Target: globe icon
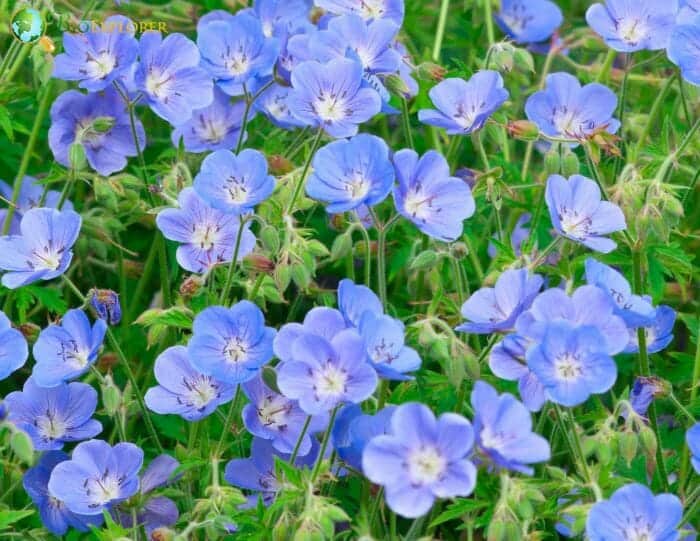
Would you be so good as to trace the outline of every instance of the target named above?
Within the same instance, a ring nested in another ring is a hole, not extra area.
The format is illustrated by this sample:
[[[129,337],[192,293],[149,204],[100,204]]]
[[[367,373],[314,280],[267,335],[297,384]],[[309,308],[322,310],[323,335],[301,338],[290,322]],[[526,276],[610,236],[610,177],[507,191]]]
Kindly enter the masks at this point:
[[[39,11],[33,8],[24,8],[17,11],[12,17],[10,26],[13,35],[23,43],[31,43],[38,40],[42,36],[44,29],[44,23]]]

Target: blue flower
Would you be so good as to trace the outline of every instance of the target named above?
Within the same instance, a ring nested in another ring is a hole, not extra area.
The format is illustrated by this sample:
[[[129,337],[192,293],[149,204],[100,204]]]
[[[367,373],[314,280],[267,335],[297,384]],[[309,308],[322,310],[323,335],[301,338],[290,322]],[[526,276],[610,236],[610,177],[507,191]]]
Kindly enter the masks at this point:
[[[660,305],[654,310],[651,321],[646,325],[642,325],[646,336],[647,353],[656,353],[666,348],[673,341],[673,329],[676,317],[676,312],[670,306]],[[623,352],[628,353],[635,353],[639,351],[638,337],[636,328],[629,331],[629,343]]]
[[[201,109],[209,105],[213,99],[213,82],[205,70],[200,67],[200,53],[195,44],[183,35],[178,33],[171,34],[163,39],[160,32],[148,31],[143,33],[140,39],[140,61],[134,75],[134,81],[138,90],[142,92],[146,102],[157,115],[176,126],[190,120],[194,110]]]
[[[73,255],[72,248],[78,237],[82,221],[80,215],[71,210],[60,211],[46,208],[36,208],[29,211],[23,216],[20,227],[21,235],[0,236],[0,270],[6,271],[2,278],[2,283],[5,287],[13,289],[33,283],[39,280],[50,280],[62,275],[70,264]]]
[[[475,292],[463,305],[461,310],[462,316],[471,321],[457,327],[456,330],[469,333],[486,334],[513,330],[516,319],[521,313],[529,308],[542,287],[543,278],[536,274],[532,276],[526,268],[517,270],[507,270],[500,275],[494,287],[484,287]]]
[[[246,428],[253,436],[271,441],[275,449],[282,453],[292,453],[300,437],[308,415],[301,409],[296,401],[291,400],[272,390],[264,382],[259,374],[253,379],[243,384],[241,388],[250,401],[243,409],[242,414],[244,424]],[[303,456],[311,452],[312,442],[311,434],[325,428],[329,422],[326,415],[313,417],[306,433],[300,443],[298,451],[299,456]]]
[[[100,30],[74,34],[64,32],[63,39],[64,53],[57,55],[54,60],[53,77],[70,81],[80,81],[79,86],[91,92],[103,90],[115,80],[129,71],[136,60],[138,52],[138,43],[129,29],[134,29],[134,24],[129,19],[117,15],[105,19]]]
[[[49,532],[57,536],[63,536],[71,527],[86,533],[92,525],[97,526],[101,525],[103,521],[103,515],[82,515],[74,513],[68,509],[64,503],[50,494],[48,487],[50,476],[55,466],[69,460],[68,455],[61,451],[51,451],[42,454],[37,464],[25,473],[23,479],[24,489],[37,507],[43,524]]]
[[[400,27],[403,22],[404,12],[404,0],[365,0],[361,1],[355,0],[315,0],[315,5],[335,15],[342,15],[354,13],[366,20],[385,19],[393,22]]]
[[[50,113],[51,123],[48,134],[49,145],[56,161],[66,167],[71,167],[70,148],[74,143],[83,146],[86,160],[90,167],[102,175],[107,176],[125,168],[129,157],[136,156],[137,152],[130,126],[129,116],[124,102],[115,90],[109,89],[101,93],[84,94],[73,89],[62,93],[52,104]],[[145,146],[146,136],[141,122],[136,118],[136,129],[141,151]]]
[[[394,189],[394,198],[397,211],[403,216],[412,222],[425,234],[438,240],[449,242],[457,239],[463,233],[463,221],[473,215],[475,208],[474,200],[469,186],[460,179],[450,176],[449,166],[445,158],[436,151],[428,151],[421,158],[414,150],[404,149],[394,155],[398,184]]]
[[[255,16],[260,20],[263,32],[266,37],[276,36],[312,26],[309,20],[309,15],[311,4],[310,0],[254,0],[252,9],[244,11]]]
[[[388,434],[390,430],[390,420],[397,406],[386,406],[373,415],[363,414],[361,407],[355,404],[351,404],[343,407],[338,414],[332,430],[333,445],[340,459],[356,470],[362,471],[362,454],[369,441],[376,436]]]
[[[199,196],[216,209],[229,213],[242,214],[251,210],[271,195],[275,186],[274,178],[268,174],[268,166],[264,155],[256,150],[246,149],[237,155],[227,150],[219,150],[207,156],[202,163],[200,170],[194,180],[194,187]]]
[[[21,235],[21,229],[20,227],[21,219],[26,212],[37,207],[56,208],[60,199],[61,194],[57,191],[51,190],[46,191],[44,186],[36,178],[29,176],[25,176],[21,182],[20,189],[9,230],[9,235]],[[0,180],[0,195],[6,199],[11,202],[13,194],[13,187]],[[7,209],[0,209],[0,225],[4,224],[7,213]],[[62,209],[67,210],[73,210],[72,202],[65,200]]]
[[[60,324],[52,324],[41,332],[33,348],[33,354],[36,361],[32,374],[34,380],[40,387],[55,387],[62,383],[76,378],[87,372],[92,364],[96,361],[108,326],[103,320],[99,319],[91,326],[88,318],[84,311],[77,309],[67,311],[63,317]]]
[[[419,120],[426,124],[443,128],[451,135],[469,134],[482,128],[488,119],[508,98],[508,91],[504,89],[503,80],[500,74],[495,71],[488,70],[477,72],[468,81],[458,78],[449,78],[439,83],[430,90],[429,95],[437,110],[431,109],[420,110],[418,114]]]
[[[13,372],[22,367],[25,363],[29,355],[27,342],[22,333],[17,330],[12,328],[11,322],[4,313],[0,310],[0,381],[6,378]]]
[[[620,122],[612,116],[617,108],[617,95],[607,87],[597,83],[591,83],[582,87],[576,77],[562,72],[547,75],[545,89],[536,92],[529,97],[525,105],[526,118],[538,125],[541,132],[548,136],[580,140],[600,130],[614,133],[620,128]]]
[[[502,0],[500,10],[495,16],[495,20],[504,33],[518,43],[536,43],[544,41],[550,38],[563,22],[563,16],[559,7],[553,2],[549,0]]]
[[[623,486],[615,491],[609,499],[597,502],[589,512],[586,523],[586,536],[591,541],[605,541],[613,539],[647,539],[657,541],[679,539],[679,526],[683,513],[682,502],[674,495],[666,493],[655,496],[645,485],[634,483]]]
[[[365,446],[362,459],[363,471],[369,480],[384,487],[388,505],[395,513],[408,518],[414,518],[426,514],[430,509],[435,499],[471,495],[476,483],[476,468],[468,458],[474,443],[474,431],[468,420],[457,414],[445,413],[437,419],[427,406],[417,403],[401,404],[392,414],[390,434],[375,437]]]
[[[379,315],[383,314],[382,303],[375,293],[367,286],[355,284],[352,280],[344,279],[339,282],[337,296],[338,294],[338,306],[340,311],[348,326],[359,327],[362,318],[365,312],[369,311],[375,314]]]
[[[623,318],[629,327],[635,328],[652,322],[654,317],[654,308],[648,300],[641,296],[632,294],[631,288],[629,283],[622,274],[610,267],[601,263],[594,259],[588,258],[585,263],[585,275],[587,283],[601,288],[609,293],[617,306],[616,313]]]
[[[139,484],[139,494],[143,497],[136,511],[136,524],[144,526],[148,538],[152,538],[151,533],[158,528],[172,526],[177,522],[179,515],[178,507],[170,498],[162,496],[147,497],[149,493],[168,484],[175,479],[174,474],[180,464],[177,460],[164,454],[154,458],[141,476]],[[130,509],[116,508],[112,513],[119,524],[126,528],[134,528],[133,516]]]
[[[700,423],[696,423],[686,432],[686,440],[691,456],[691,460],[693,467],[698,474],[700,474]]]
[[[646,416],[648,409],[654,399],[658,397],[666,395],[668,391],[667,386],[663,381],[655,377],[645,377],[639,376],[635,378],[630,394],[629,402],[632,409],[637,415]],[[627,417],[629,413],[628,411],[623,411],[623,416]]]
[[[273,124],[284,129],[292,129],[306,125],[294,116],[289,108],[288,100],[289,96],[292,91],[290,87],[284,86],[274,82],[270,87],[263,91],[257,98],[253,104],[254,109],[265,115]]]
[[[586,20],[590,27],[600,36],[610,48],[620,52],[632,52],[642,50],[655,50],[664,49],[668,44],[670,35],[675,23],[675,19],[679,8],[677,0],[605,0],[605,4],[596,3],[589,7],[586,13]]]
[[[499,395],[493,387],[482,381],[477,381],[471,395],[471,402],[474,413],[474,431],[478,448],[498,467],[531,475],[534,471],[530,464],[547,461],[550,457],[550,446],[546,439],[533,432],[531,414],[525,406],[508,393]]]
[[[275,356],[284,362],[294,359],[292,353],[294,342],[301,337],[307,335],[317,336],[329,342],[338,334],[348,327],[342,313],[336,309],[325,307],[314,307],[306,315],[302,324],[294,322],[283,325],[275,337],[273,345]]]
[[[572,407],[585,402],[591,394],[600,394],[609,390],[615,382],[617,375],[617,366],[605,349],[606,342],[598,329],[592,326],[574,327],[569,323],[561,321],[549,324],[541,342],[528,349],[526,356],[528,366],[536,376],[545,389],[548,397],[557,404]]]
[[[71,459],[60,463],[54,467],[49,480],[48,487],[50,495],[63,502],[68,509],[74,513],[86,515],[101,515],[113,505],[130,497],[138,492],[139,484],[138,472],[142,466],[144,453],[140,448],[131,443],[119,443],[112,447],[106,442],[99,439],[80,443],[73,451]]]
[[[399,66],[398,75],[405,85],[408,91],[406,95],[407,98],[413,97],[417,95],[419,91],[419,87],[418,83],[413,76],[414,66],[412,57],[403,43],[396,41],[394,47],[401,57],[401,62]]]
[[[245,13],[241,13],[223,20],[214,20],[201,27],[196,40],[202,55],[202,65],[215,80],[218,86],[226,93],[233,96],[242,95],[247,90],[246,85],[255,79],[270,76],[279,52],[279,40],[265,36],[260,19]]]
[[[156,224],[166,238],[180,243],[176,253],[177,260],[181,267],[191,272],[202,273],[209,271],[212,267],[232,260],[240,224],[239,217],[211,207],[191,188],[184,188],[178,196],[179,208],[171,208],[160,211],[156,219]],[[253,251],[256,241],[255,237],[246,224],[241,240],[238,255],[239,260]]]
[[[339,213],[353,210],[362,205],[373,206],[384,200],[391,190],[394,179],[394,169],[389,157],[389,150],[387,145],[381,138],[367,134],[360,134],[350,139],[334,141],[318,150],[313,159],[313,173],[309,178],[306,185],[306,192],[311,198],[327,202],[326,210],[330,213]]]
[[[211,414],[219,406],[232,400],[235,392],[235,385],[223,383],[209,376],[203,374],[193,367],[188,356],[187,348],[183,346],[175,346],[169,348],[159,355],[155,362],[154,371],[158,386],[150,388],[145,395],[145,402],[148,408],[159,414],[176,414],[189,421],[199,420]]]
[[[528,349],[532,344],[528,339],[517,334],[509,334],[502,341],[495,345],[490,353],[489,366],[494,375],[502,379],[518,382],[518,391],[525,406],[531,411],[539,411],[546,401],[545,389],[537,377],[526,364],[525,356]]]
[[[368,120],[381,110],[381,98],[375,90],[363,86],[363,66],[358,62],[343,58],[323,63],[312,61],[303,62],[294,68],[291,77],[293,90],[288,99],[289,109],[296,118],[308,125],[322,129],[331,136],[337,138],[354,136],[358,131],[358,125]]]
[[[225,467],[224,478],[229,484],[255,492],[242,507],[255,507],[260,497],[265,505],[270,505],[282,487],[276,476],[275,463],[275,457],[287,462],[292,456],[277,451],[269,440],[254,438],[251,447],[251,457],[244,459],[235,459],[228,462]],[[297,456],[294,465],[298,467],[313,466],[318,454],[318,443],[315,443],[315,450],[303,456]]]
[[[391,46],[399,30],[399,26],[388,20],[374,20],[368,23],[355,13],[331,19],[326,30],[315,33],[310,43],[311,49],[319,61],[327,61],[337,58],[345,58],[350,52],[350,57],[360,62],[366,74],[387,74],[397,72],[401,61],[400,54]]]
[[[607,201],[602,201],[600,189],[595,181],[581,175],[574,175],[567,180],[559,175],[552,175],[547,180],[545,196],[553,226],[559,234],[573,241],[580,243],[593,250],[604,253],[608,253],[615,249],[617,245],[614,241],[604,236],[611,233],[625,230],[627,226],[624,215],[619,206]]]
[[[673,29],[668,48],[668,57],[675,64],[680,67],[682,76],[686,81],[697,86],[700,86],[700,48],[700,11],[698,11],[691,20],[685,19]]]
[[[313,415],[326,412],[342,403],[359,403],[371,396],[377,386],[377,377],[373,368],[366,360],[366,351],[364,341],[354,330],[346,330],[339,333],[330,341],[315,335],[305,334],[296,339],[292,344],[291,359],[278,366],[278,386],[284,395],[299,402],[299,406],[308,414]]]
[[[111,290],[101,289],[92,289],[89,296],[90,305],[95,311],[99,318],[111,325],[116,325],[121,322],[122,312],[118,293]]]
[[[405,329],[403,323],[399,320],[386,315],[379,315],[370,311],[365,311],[360,321],[359,332],[365,343],[367,355],[370,363],[375,369],[380,377],[392,380],[406,380],[411,379],[406,373],[418,370],[421,365],[421,358],[414,349],[405,345]]]
[[[692,20],[700,11],[700,0],[680,0],[680,7],[676,19],[677,25],[682,25],[685,21]]]
[[[174,145],[178,146],[181,138],[185,149],[189,152],[199,153],[207,151],[224,150],[229,150],[236,147],[240,134],[245,106],[244,102],[231,103],[231,98],[216,87],[213,100],[209,106],[193,111],[191,119],[174,128],[171,138]]]
[[[29,435],[36,450],[57,450],[63,448],[65,443],[89,439],[102,432],[102,424],[92,418],[97,405],[97,393],[91,386],[83,383],[75,382],[68,384],[64,383],[49,389],[39,387],[31,376],[25,383],[22,391],[16,391],[7,395],[5,400],[9,409],[9,420]]]
[[[215,306],[207,308],[198,314],[193,325],[193,335],[187,347],[191,364],[202,373],[211,376],[224,383],[237,384],[253,379],[263,365],[270,361],[273,355],[272,343],[276,333],[274,329],[265,326],[264,316],[262,312],[255,304],[245,300],[237,303],[230,308]]]

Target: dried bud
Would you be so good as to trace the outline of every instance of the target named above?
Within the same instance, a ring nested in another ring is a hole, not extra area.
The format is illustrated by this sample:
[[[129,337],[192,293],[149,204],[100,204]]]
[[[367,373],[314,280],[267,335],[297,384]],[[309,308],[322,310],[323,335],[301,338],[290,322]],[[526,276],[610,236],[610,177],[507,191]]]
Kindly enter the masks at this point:
[[[245,263],[250,266],[253,270],[264,273],[270,273],[274,271],[275,267],[275,263],[268,258],[260,254],[253,254],[245,257]]]
[[[39,39],[38,44],[44,52],[50,54],[54,53],[56,48],[55,44],[51,38],[45,35]]]
[[[466,258],[469,253],[468,247],[465,243],[461,242],[456,242],[450,246],[450,251],[452,256],[456,259],[460,260]]]
[[[285,157],[281,155],[273,155],[268,157],[268,163],[271,174],[276,175],[284,175],[290,173],[294,168],[293,163]]]
[[[124,259],[123,264],[123,268],[126,275],[129,278],[138,279],[143,273],[144,267],[143,263],[133,260]]]
[[[416,71],[416,75],[421,79],[425,80],[442,81],[448,71],[443,67],[437,64],[429,62],[424,62],[417,66]]]
[[[511,136],[524,141],[533,141],[538,139],[539,135],[539,128],[532,122],[525,120],[518,120],[507,123],[507,131]]]
[[[109,352],[101,355],[97,363],[98,369],[102,372],[109,372],[119,363],[119,359],[115,353]]]
[[[175,532],[169,529],[164,527],[160,527],[152,531],[150,537],[151,541],[172,541],[175,537]]]
[[[31,344],[36,341],[42,329],[38,325],[28,322],[23,324],[19,325],[18,329]]]
[[[179,291],[181,296],[185,298],[189,298],[194,297],[205,284],[205,280],[201,276],[195,275],[190,275],[183,281],[180,287]]]
[[[117,325],[121,321],[122,313],[118,294],[112,290],[102,289],[92,289],[89,295],[90,303],[100,319],[104,320],[108,325]]]

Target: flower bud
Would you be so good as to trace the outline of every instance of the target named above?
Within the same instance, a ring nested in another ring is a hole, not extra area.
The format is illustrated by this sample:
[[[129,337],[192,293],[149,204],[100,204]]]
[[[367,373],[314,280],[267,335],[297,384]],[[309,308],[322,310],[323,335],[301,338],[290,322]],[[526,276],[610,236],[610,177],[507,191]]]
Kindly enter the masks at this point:
[[[436,251],[430,250],[425,250],[416,256],[410,264],[410,270],[425,270],[433,267],[439,260],[439,256]]]
[[[104,408],[110,416],[115,415],[121,404],[122,399],[121,392],[112,379],[111,375],[107,375],[104,379],[101,385],[102,400]]]
[[[275,263],[271,260],[263,255],[259,254],[251,254],[245,258],[245,262],[249,267],[258,272],[267,273],[271,273],[275,267]]]
[[[175,538],[175,532],[165,527],[160,527],[152,531],[150,537],[151,541],[173,541]]]
[[[574,153],[569,150],[564,154],[561,164],[562,175],[568,178],[569,177],[579,173],[580,167],[578,156]]]
[[[268,163],[271,174],[276,175],[284,175],[290,173],[294,168],[293,163],[285,157],[281,155],[273,155],[268,158]]]
[[[56,50],[55,44],[51,38],[45,35],[39,39],[38,44],[45,53],[52,54]]]
[[[505,42],[497,43],[492,46],[489,52],[490,58],[490,63],[495,66],[498,71],[502,71],[511,72],[514,66],[514,58],[515,48],[512,44]]]
[[[86,167],[87,163],[85,151],[81,143],[75,142],[70,145],[69,152],[69,161],[73,170],[77,171],[81,171]]]
[[[106,116],[102,117],[98,117],[94,119],[91,125],[91,128],[94,133],[103,134],[108,132],[114,127],[115,123],[115,119],[110,116]]]
[[[259,236],[263,247],[270,252],[275,253],[279,251],[280,247],[280,238],[278,230],[272,226],[268,225],[263,227],[261,231]]]
[[[107,372],[111,370],[119,363],[119,359],[115,353],[112,352],[102,353],[96,365],[101,372]]]
[[[464,259],[468,256],[469,252],[468,248],[466,244],[462,242],[454,242],[450,247],[451,256],[458,260]]]
[[[31,322],[27,322],[18,326],[18,329],[29,342],[32,343],[36,341],[41,331],[41,327]]]
[[[411,90],[403,79],[399,76],[395,74],[391,74],[386,77],[384,82],[386,87],[390,93],[402,96],[402,97],[407,98],[411,97]]]
[[[190,298],[196,296],[205,283],[205,280],[201,276],[197,275],[190,275],[183,281],[180,287],[179,292],[182,297],[186,298]]]
[[[103,320],[109,325],[117,325],[121,321],[122,313],[118,294],[112,290],[102,289],[93,289],[89,294],[90,304],[97,314],[99,318]]]
[[[527,120],[510,121],[507,126],[507,131],[511,136],[524,141],[533,141],[538,139],[539,135],[539,128],[534,123]]]
[[[442,81],[448,71],[443,67],[437,64],[429,62],[424,62],[417,66],[416,71],[416,75],[421,79],[425,80]]]
[[[560,172],[561,164],[561,160],[559,155],[558,148],[555,146],[550,149],[545,155],[544,159],[544,163],[545,171],[548,175],[557,174]]]

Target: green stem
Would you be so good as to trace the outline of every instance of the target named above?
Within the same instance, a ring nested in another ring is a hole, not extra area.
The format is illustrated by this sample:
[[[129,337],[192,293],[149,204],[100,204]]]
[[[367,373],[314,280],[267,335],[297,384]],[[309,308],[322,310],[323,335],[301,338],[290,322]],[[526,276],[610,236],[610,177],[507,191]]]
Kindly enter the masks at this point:
[[[23,180],[25,175],[35,147],[42,124],[46,115],[52,94],[52,90],[53,78],[47,84],[42,97],[35,117],[33,126],[18,169],[14,182],[11,203],[8,207],[2,229],[2,234],[7,235],[9,231],[11,223],[15,213],[17,200],[18,200]]]
[[[241,215],[239,218],[239,224],[233,256],[233,258],[229,264],[227,278],[219,300],[219,304],[224,305],[226,304],[230,290],[232,285],[242,238],[245,228],[246,219]]]
[[[700,128],[700,119],[699,117],[686,134],[679,145],[676,150],[666,157],[655,177],[655,180],[660,183],[664,183],[668,173],[676,161],[685,151],[688,146],[694,139],[697,132]]]
[[[495,35],[494,31],[492,9],[491,0],[482,0],[484,4],[484,15],[487,32],[488,43],[490,48],[495,42]]]
[[[644,147],[646,140],[665,101],[666,96],[673,84],[676,75],[675,73],[666,79],[664,85],[659,92],[653,104],[647,121],[631,157],[631,163],[636,163]]]
[[[596,78],[596,82],[604,83],[608,80],[614,61],[618,53],[610,48],[607,53],[603,63],[601,69]]]
[[[143,297],[154,266],[156,257],[158,254],[159,245],[158,240],[155,242],[151,243],[150,249],[134,293],[132,299],[128,312],[128,322],[134,321],[139,307],[139,303]]]
[[[657,440],[656,457],[659,478],[664,491],[668,491],[668,476],[663,454],[663,444],[660,435],[657,420],[656,404],[652,401],[648,411],[649,422]],[[638,359],[639,362],[638,367],[640,374],[645,377],[650,377],[651,373],[646,341],[646,330],[641,326],[637,331],[638,345],[639,350]],[[633,274],[634,290],[636,294],[643,295],[644,291],[642,275],[642,254],[641,247],[635,246],[633,249]]]
[[[301,445],[306,434],[308,430],[312,417],[311,415],[308,415],[303,426],[296,443],[292,453],[290,457],[289,464],[293,466],[295,462],[299,452]]]
[[[71,166],[68,179],[65,183],[60,195],[60,197],[56,207],[57,210],[61,210],[70,193],[75,182],[76,175],[75,168]]]
[[[450,0],[441,0],[441,4],[433,48],[432,56],[433,62],[438,62],[440,59],[441,52],[449,8]]]
[[[500,337],[498,334],[492,334],[489,339],[486,346],[480,353],[477,361],[477,365],[481,365],[484,361]],[[459,414],[462,410],[462,406],[466,397],[466,387],[463,381],[459,387],[456,399],[455,408]]]
[[[476,146],[485,171],[490,171],[491,169],[490,163],[483,144],[482,132],[481,129],[478,133],[473,135],[472,138]]]
[[[7,72],[5,77],[2,79],[2,83],[6,84],[13,80],[15,76],[19,70],[23,65],[25,60],[29,54],[32,48],[29,44],[23,44],[19,50],[17,54],[13,60],[11,66]]]
[[[371,288],[371,243],[368,231],[360,221],[358,228],[362,234],[365,246],[364,271],[364,283],[367,287]]]
[[[696,422],[695,416],[681,403],[675,395],[671,392],[668,396],[668,398],[681,413],[689,420],[690,424],[695,424]]]
[[[240,385],[237,385],[234,397],[229,408],[215,452],[215,457],[220,457],[220,455],[224,442],[229,431],[229,428],[232,424],[233,418],[238,404],[240,392]]]
[[[321,445],[318,458],[314,468],[312,472],[311,481],[312,485],[315,482],[319,473],[322,462],[323,464],[324,457],[330,438],[330,437],[337,413],[341,406],[336,406],[332,411],[327,429],[325,432]]]
[[[445,158],[449,165],[450,163],[451,165],[453,158],[460,153],[458,153],[462,139],[461,135],[455,135],[451,137],[451,138]]]
[[[302,173],[296,185],[292,196],[286,210],[285,214],[289,215],[293,212],[295,203],[299,196],[302,189],[314,155],[320,144],[323,133],[323,129],[319,128],[315,137],[308,157],[303,168]]]
[[[401,101],[402,107],[402,117],[404,133],[409,148],[414,149],[414,143],[410,123],[410,119],[407,99],[403,97]]]
[[[548,256],[557,246],[561,242],[562,238],[558,236],[546,247],[538,257],[530,266],[530,268],[535,269],[540,265],[545,262]]]

